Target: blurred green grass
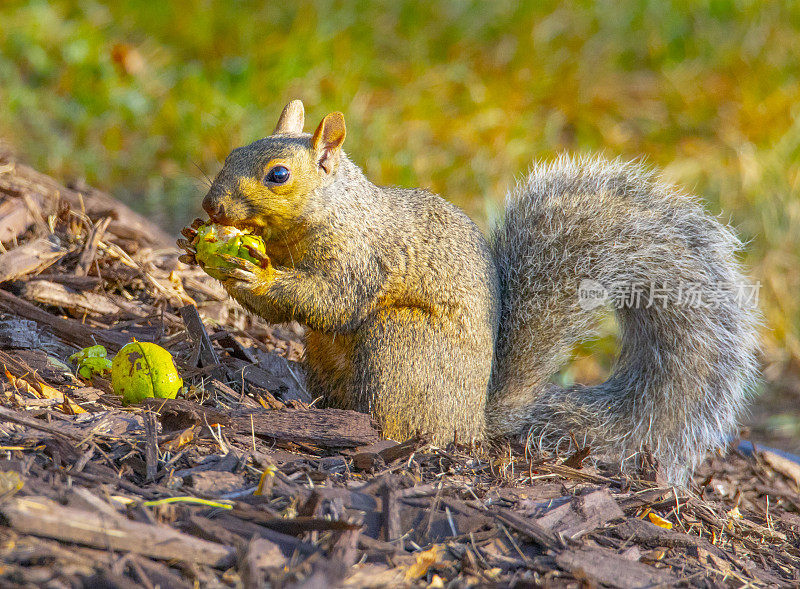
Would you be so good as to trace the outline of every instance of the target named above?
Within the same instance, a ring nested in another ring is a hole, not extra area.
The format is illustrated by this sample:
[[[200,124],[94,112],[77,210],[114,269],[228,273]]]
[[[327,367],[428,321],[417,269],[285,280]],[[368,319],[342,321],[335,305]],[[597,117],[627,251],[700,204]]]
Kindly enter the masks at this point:
[[[0,5],[0,133],[32,164],[63,179],[85,178],[176,230],[197,212],[203,191],[203,171],[212,177],[231,148],[270,133],[281,107],[292,97],[305,101],[309,128],[330,110],[344,111],[348,125],[347,151],[376,183],[425,186],[460,204],[482,225],[500,208],[505,189],[534,159],[551,157],[555,151],[604,151],[608,156],[640,157],[664,170],[666,178],[702,195],[712,211],[735,225],[748,244],[744,260],[762,285],[768,378],[800,364],[800,18],[800,3],[735,0],[676,1],[638,0],[564,2],[370,1],[267,2],[201,0],[102,2],[61,0],[25,2],[10,0]]]

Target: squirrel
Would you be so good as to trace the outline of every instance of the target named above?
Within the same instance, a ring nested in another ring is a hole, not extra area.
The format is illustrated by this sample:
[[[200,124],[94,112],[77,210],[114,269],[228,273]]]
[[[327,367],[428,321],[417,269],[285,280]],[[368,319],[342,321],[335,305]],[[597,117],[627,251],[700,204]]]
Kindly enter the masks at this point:
[[[340,111],[326,115],[313,134],[304,133],[304,107],[298,99],[286,105],[272,135],[231,151],[201,204],[213,222],[249,230],[264,237],[266,254],[251,250],[258,263],[224,255],[235,267],[222,270],[224,289],[247,310],[274,323],[294,320],[306,326],[306,361],[309,391],[327,405],[371,413],[386,437],[399,441],[426,432],[434,443],[515,437],[524,443],[552,450],[579,439],[597,454],[616,456],[622,462],[647,450],[669,482],[682,486],[708,450],[724,444],[749,400],[757,377],[758,311],[737,291],[747,285],[736,256],[740,243],[731,229],[706,213],[693,197],[663,183],[641,164],[562,155],[551,164],[536,165],[508,194],[504,218],[487,238],[461,209],[427,190],[375,186],[344,153],[345,121]],[[569,358],[575,345],[594,333],[599,303],[613,306],[620,328],[620,351],[609,379],[596,386],[558,386],[549,380]],[[184,262],[196,262],[193,240],[201,220],[195,220],[178,242]]]

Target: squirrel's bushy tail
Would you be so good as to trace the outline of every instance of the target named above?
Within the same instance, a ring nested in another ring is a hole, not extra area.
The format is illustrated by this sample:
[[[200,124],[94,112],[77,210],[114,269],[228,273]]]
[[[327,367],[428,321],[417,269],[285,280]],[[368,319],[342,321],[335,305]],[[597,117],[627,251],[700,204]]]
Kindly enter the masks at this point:
[[[741,245],[731,230],[706,213],[694,199],[658,181],[640,165],[561,156],[554,164],[537,166],[508,196],[505,220],[493,231],[492,246],[498,266],[503,296],[501,321],[487,415],[491,432],[525,436],[531,443],[553,448],[573,437],[592,446],[596,453],[612,453],[625,460],[647,447],[673,482],[682,485],[708,449],[720,445],[733,430],[756,378],[757,329],[756,291],[743,277],[734,254]],[[597,295],[604,295],[616,312],[620,329],[620,353],[610,378],[600,385],[561,388],[547,381],[568,359],[575,345],[591,336],[595,325]]]

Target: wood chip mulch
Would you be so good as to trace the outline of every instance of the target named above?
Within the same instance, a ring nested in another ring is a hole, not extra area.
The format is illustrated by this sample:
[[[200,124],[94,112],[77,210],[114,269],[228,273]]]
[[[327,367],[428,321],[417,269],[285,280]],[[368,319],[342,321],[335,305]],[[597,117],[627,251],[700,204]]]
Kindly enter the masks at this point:
[[[519,448],[433,447],[420,437],[401,443],[384,440],[366,414],[314,407],[304,387],[301,331],[293,326],[270,326],[244,314],[204,272],[178,264],[173,240],[128,208],[97,191],[65,187],[5,155],[0,157],[0,587],[526,587],[796,586],[800,585],[800,465],[769,451],[731,449],[706,461],[687,490],[661,486],[656,468],[625,476],[580,450],[569,456],[529,456]],[[67,358],[81,347],[102,343],[112,355],[133,338],[158,343],[173,353],[187,387],[176,400],[151,399],[139,406],[123,407],[107,379],[81,380]]]

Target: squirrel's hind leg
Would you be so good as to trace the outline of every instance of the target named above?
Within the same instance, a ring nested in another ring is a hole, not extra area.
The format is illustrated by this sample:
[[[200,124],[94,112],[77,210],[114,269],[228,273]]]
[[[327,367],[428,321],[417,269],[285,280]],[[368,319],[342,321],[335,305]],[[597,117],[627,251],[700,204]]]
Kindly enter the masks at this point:
[[[321,397],[322,401],[320,405],[355,410],[363,410],[356,404],[356,400],[350,393],[352,387],[354,346],[356,337],[354,333],[340,334],[325,333],[307,329],[306,336],[305,365],[307,369],[308,389],[314,399]]]

